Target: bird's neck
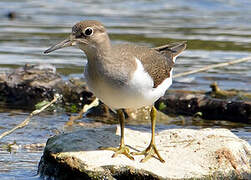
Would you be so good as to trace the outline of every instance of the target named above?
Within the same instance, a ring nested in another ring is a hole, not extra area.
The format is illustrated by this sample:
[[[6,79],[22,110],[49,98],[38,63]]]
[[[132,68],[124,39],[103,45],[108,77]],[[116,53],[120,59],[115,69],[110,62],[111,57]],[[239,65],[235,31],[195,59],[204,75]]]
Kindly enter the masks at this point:
[[[111,49],[111,43],[109,38],[107,34],[106,36],[99,39],[98,40],[96,44],[92,46],[90,46],[84,49],[81,48],[85,53],[87,57],[89,63],[92,63],[92,61],[102,60],[105,59],[106,55],[107,57],[109,53],[110,55]]]

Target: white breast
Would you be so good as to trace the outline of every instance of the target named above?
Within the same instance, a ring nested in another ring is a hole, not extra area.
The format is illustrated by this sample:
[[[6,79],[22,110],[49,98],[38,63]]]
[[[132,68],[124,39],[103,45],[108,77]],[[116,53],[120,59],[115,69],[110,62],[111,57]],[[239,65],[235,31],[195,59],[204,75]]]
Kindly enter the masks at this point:
[[[86,71],[85,74],[87,79],[87,83],[90,89],[94,94],[97,97],[103,102],[111,108],[115,109],[126,108],[140,108],[144,106],[153,105],[153,103],[166,93],[164,92],[169,88],[172,83],[172,70],[170,73],[170,77],[166,79],[157,87],[153,88],[154,83],[151,77],[144,69],[143,65],[139,59],[135,58],[137,66],[136,70],[133,74],[132,79],[128,82],[128,86],[124,87],[115,87],[107,82],[102,81],[96,82],[98,81],[92,82],[91,79],[93,78],[88,78],[88,74]]]

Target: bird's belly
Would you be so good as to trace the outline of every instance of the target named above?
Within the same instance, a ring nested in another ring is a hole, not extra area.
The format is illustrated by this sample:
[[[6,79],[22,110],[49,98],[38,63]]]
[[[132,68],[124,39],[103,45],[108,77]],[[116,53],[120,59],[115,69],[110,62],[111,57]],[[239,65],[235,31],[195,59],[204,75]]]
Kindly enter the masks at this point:
[[[140,108],[146,106],[151,105],[162,96],[164,95],[165,91],[169,88],[172,83],[172,81],[171,77],[169,78],[168,78],[160,84],[157,88],[153,88],[151,84],[145,84],[143,80],[141,84],[137,83],[137,84],[132,83],[128,83],[128,85],[121,86],[117,86],[103,80],[92,80],[91,78],[87,78],[87,83],[89,88],[94,94],[94,95],[111,108],[113,109],[130,108]]]

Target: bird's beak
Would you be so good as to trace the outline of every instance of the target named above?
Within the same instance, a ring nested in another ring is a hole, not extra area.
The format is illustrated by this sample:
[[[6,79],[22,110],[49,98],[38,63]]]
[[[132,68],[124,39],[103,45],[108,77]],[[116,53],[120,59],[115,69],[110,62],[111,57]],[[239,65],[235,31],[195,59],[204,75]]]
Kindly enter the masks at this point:
[[[46,54],[56,50],[61,49],[66,47],[75,46],[79,40],[80,39],[77,39],[74,35],[70,35],[70,37],[64,40],[63,41],[52,46],[48,49],[43,52]],[[85,42],[80,41],[83,43]]]
[[[48,49],[45,51],[43,52],[46,54],[56,50],[59,49],[72,46],[73,45],[73,41],[72,41],[69,39],[65,39],[65,40],[59,43],[52,46]]]

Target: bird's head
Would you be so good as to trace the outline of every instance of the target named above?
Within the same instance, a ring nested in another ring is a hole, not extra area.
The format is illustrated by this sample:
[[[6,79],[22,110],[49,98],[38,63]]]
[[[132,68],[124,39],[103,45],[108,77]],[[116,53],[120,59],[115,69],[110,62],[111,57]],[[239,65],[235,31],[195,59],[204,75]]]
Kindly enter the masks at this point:
[[[72,46],[76,46],[82,50],[87,54],[96,50],[102,48],[106,48],[110,47],[110,41],[105,28],[100,22],[92,20],[85,20],[87,21],[82,21],[76,24],[72,27],[72,32],[69,37],[61,42],[54,45],[45,51],[44,53],[49,53],[58,49],[59,49]]]

